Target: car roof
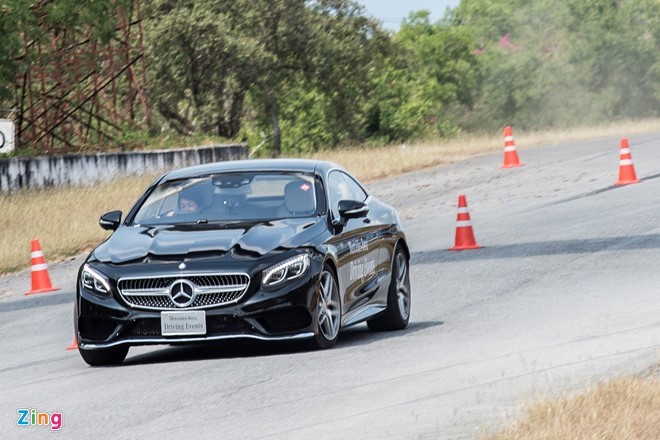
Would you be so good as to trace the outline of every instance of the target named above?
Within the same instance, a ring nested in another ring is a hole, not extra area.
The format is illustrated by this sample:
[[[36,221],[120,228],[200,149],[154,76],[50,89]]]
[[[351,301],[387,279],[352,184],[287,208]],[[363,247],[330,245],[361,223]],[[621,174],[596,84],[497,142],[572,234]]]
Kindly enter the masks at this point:
[[[322,174],[331,169],[344,169],[340,166],[329,161],[325,161],[302,159],[250,159],[248,160],[226,161],[188,167],[171,171],[162,176],[161,181],[167,181],[227,172],[262,171],[281,171],[304,172],[318,172]]]

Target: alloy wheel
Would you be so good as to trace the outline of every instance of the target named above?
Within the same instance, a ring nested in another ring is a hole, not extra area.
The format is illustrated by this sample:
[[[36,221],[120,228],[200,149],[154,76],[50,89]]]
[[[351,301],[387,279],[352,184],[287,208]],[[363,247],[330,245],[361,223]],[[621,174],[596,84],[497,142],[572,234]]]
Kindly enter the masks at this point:
[[[397,273],[396,274],[396,290],[399,313],[404,320],[408,318],[410,311],[410,288],[407,277],[408,273],[408,267],[405,255],[403,252],[398,252],[396,258]]]
[[[320,282],[320,291],[318,307],[318,321],[319,329],[325,339],[332,342],[337,336],[340,325],[340,309],[338,288],[333,274],[326,270],[321,273]]]

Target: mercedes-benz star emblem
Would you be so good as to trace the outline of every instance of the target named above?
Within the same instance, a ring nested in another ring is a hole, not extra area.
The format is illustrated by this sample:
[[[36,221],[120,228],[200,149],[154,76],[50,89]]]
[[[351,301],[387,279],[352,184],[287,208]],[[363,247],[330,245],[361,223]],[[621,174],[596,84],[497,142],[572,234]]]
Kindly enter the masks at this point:
[[[178,267],[179,270],[183,270],[187,267],[185,263],[183,261]]]
[[[175,305],[179,307],[185,307],[191,304],[194,300],[194,288],[193,284],[186,280],[177,280],[171,285],[170,290],[170,296]]]

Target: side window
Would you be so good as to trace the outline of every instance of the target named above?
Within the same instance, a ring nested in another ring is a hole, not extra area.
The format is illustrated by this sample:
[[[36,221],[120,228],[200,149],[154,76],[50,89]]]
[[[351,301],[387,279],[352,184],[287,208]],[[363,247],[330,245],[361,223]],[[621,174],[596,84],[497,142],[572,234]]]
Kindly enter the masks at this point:
[[[328,181],[328,192],[330,207],[334,218],[339,218],[338,207],[338,202],[343,199],[350,198],[351,196],[347,185],[342,177],[340,172],[334,171],[329,174]]]
[[[177,202],[178,198],[176,194],[164,199],[160,207],[160,211],[157,215],[164,215],[169,212],[173,212],[178,211],[179,208]]]
[[[366,193],[356,181],[344,173],[339,171],[334,171],[329,174],[328,180],[329,200],[334,219],[339,217],[338,208],[338,202],[341,200],[348,200],[365,201],[368,195]]]
[[[353,196],[352,199],[357,201],[364,202],[368,196],[361,186],[352,178],[344,173],[340,173],[345,180]]]

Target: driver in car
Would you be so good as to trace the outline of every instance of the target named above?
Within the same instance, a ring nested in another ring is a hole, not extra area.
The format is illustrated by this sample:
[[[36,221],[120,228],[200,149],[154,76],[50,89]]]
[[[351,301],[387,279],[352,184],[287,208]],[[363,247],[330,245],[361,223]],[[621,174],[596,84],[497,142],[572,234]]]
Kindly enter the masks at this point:
[[[178,195],[177,206],[177,210],[172,210],[167,212],[166,217],[171,217],[178,213],[179,214],[189,214],[200,213],[202,204],[202,199],[200,194],[196,190],[188,189],[183,189]]]
[[[188,194],[181,193],[179,197],[179,211],[183,213],[199,213],[201,209],[201,204],[199,198],[196,194],[192,193]]]

